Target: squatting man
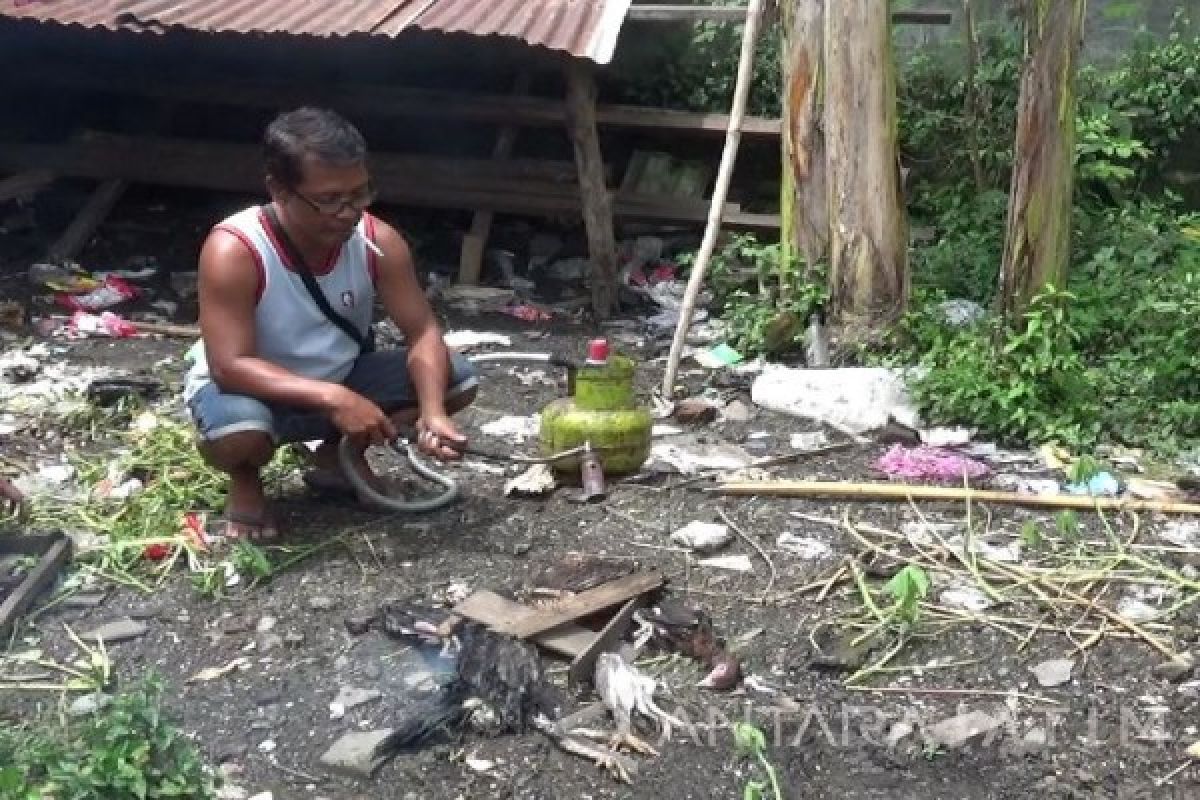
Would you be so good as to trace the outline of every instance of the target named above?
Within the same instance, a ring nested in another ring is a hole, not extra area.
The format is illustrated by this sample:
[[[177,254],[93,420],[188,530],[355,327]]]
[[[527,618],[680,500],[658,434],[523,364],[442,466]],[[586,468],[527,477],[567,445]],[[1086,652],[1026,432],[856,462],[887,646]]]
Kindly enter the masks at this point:
[[[359,469],[365,469],[364,449],[397,437],[399,427],[416,425],[420,451],[446,461],[460,456],[448,443],[466,441],[450,418],[473,401],[478,380],[468,360],[448,351],[436,318],[418,282],[408,244],[392,226],[366,212],[374,200],[364,139],[354,126],[334,112],[304,107],[276,117],[264,134],[265,183],[271,202],[237,212],[213,227],[203,244],[199,258],[198,300],[201,337],[183,393],[206,461],[231,477],[224,521],[226,535],[263,539],[278,535],[278,524],[266,501],[260,474],[279,445],[321,440],[305,480],[314,490],[354,492],[338,465],[337,446],[343,434],[355,444]],[[375,351],[371,333],[372,313],[377,297],[406,340],[403,348]]]

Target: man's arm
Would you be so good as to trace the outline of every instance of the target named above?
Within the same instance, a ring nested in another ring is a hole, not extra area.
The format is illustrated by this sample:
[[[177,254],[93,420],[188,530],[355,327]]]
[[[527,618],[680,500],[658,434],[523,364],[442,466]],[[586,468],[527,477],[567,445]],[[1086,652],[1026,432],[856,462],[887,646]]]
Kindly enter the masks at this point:
[[[201,251],[198,282],[199,321],[209,369],[214,381],[224,391],[248,395],[272,403],[320,410],[332,414],[335,425],[344,433],[377,441],[396,436],[388,418],[369,401],[337,384],[306,378],[259,357],[256,352],[254,317],[259,273],[253,256],[242,242],[231,234],[216,229],[210,234]]]
[[[409,348],[408,359],[409,375],[416,393],[421,427],[437,436],[461,441],[465,440],[451,422],[446,409],[445,399],[450,377],[450,355],[434,313],[417,279],[410,251],[403,237],[391,226],[376,218],[376,240],[383,254],[378,260],[378,291],[382,302],[392,320],[405,336]],[[459,455],[450,448],[435,446],[436,453],[446,459]]]

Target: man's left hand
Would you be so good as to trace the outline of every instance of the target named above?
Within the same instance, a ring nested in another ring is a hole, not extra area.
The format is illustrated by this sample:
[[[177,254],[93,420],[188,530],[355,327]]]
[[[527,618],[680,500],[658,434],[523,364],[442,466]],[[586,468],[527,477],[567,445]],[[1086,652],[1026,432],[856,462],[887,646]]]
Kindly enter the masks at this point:
[[[450,443],[466,444],[466,438],[458,431],[449,417],[445,413],[420,417],[416,424],[418,450],[441,460],[455,460],[461,458],[461,452],[450,445]]]

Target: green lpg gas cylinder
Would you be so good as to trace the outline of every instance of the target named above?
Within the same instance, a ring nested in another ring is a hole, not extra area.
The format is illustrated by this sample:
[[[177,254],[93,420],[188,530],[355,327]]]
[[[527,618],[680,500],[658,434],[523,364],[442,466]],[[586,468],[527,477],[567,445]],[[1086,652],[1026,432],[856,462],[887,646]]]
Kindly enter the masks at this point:
[[[607,341],[599,338],[589,343],[587,361],[578,369],[574,383],[574,396],[553,401],[541,411],[540,436],[542,452],[547,455],[575,448],[588,443],[596,450],[606,475],[621,475],[636,472],[650,455],[653,421],[651,412],[637,406],[634,388],[634,362],[626,357],[610,353]],[[556,461],[552,466],[556,472],[578,474],[581,466],[578,457]]]

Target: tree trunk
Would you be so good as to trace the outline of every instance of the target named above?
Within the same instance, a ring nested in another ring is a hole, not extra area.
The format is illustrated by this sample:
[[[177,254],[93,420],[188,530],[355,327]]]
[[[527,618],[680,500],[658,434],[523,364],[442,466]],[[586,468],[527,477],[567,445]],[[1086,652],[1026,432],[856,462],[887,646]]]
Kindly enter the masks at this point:
[[[832,318],[851,337],[894,321],[906,309],[909,292],[907,253],[907,219],[902,193],[897,141],[896,76],[891,44],[888,0],[857,0],[829,4],[825,10],[825,111],[830,219],[830,285]]]
[[[808,272],[828,258],[829,238],[829,217],[823,111],[823,48],[825,0],[790,0],[781,5],[781,29],[785,61],[784,72],[782,147],[783,151],[783,172],[781,204],[781,239],[785,255],[796,252],[802,257]]]
[[[1069,270],[1076,108],[1073,83],[1082,37],[1085,0],[1028,0],[1025,7],[1026,55],[1018,104],[1018,115],[1004,254],[999,278],[998,311],[1008,319],[1020,313],[1037,292],[1047,286],[1062,288]]]

